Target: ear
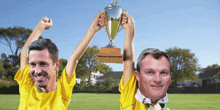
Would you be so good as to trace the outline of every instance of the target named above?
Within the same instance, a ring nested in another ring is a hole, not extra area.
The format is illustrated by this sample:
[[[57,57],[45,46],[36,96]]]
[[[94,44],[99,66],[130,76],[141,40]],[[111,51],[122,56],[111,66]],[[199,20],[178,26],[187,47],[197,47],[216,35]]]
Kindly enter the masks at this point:
[[[170,73],[171,77],[170,79],[172,79],[172,75],[173,73],[172,72]]]
[[[170,75],[170,79],[169,84],[173,83],[171,82],[172,78],[172,74],[173,74],[171,71]]]
[[[61,62],[62,61],[58,60],[55,65],[55,68],[58,72],[59,69],[59,65],[60,67]]]
[[[139,72],[135,70],[135,72],[134,70],[135,76],[138,82],[140,82],[140,73]]]
[[[135,76],[137,80],[137,85],[139,89],[140,87],[140,73],[139,72],[135,70],[135,72],[134,70]]]
[[[58,60],[58,64],[59,62],[58,66],[60,66],[61,62],[61,60]]]
[[[56,67],[55,66],[56,74],[58,76],[59,69],[60,63],[61,65],[61,60],[58,60],[55,65]]]

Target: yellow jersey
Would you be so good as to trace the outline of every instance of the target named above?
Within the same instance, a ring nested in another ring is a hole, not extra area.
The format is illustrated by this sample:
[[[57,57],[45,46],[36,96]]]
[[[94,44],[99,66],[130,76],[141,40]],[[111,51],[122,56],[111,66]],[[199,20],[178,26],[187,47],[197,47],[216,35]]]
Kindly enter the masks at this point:
[[[121,94],[120,97],[119,102],[120,100],[120,110],[152,110],[152,107],[150,107],[148,108],[146,104],[139,102],[140,101],[136,100],[135,95],[137,91],[136,82],[136,78],[134,72],[133,72],[127,81],[125,85],[123,85],[123,77],[122,75],[119,87],[119,90]],[[161,109],[165,110],[163,109],[167,110],[171,110],[165,106],[165,107]]]
[[[57,80],[57,87],[55,91],[47,93],[43,92],[40,92],[38,88],[35,86],[33,81],[30,75],[29,70],[29,65],[27,64],[22,71],[18,70],[14,79],[18,82],[19,86],[20,100],[19,110],[65,110],[67,109],[71,99],[72,94],[72,90],[75,84],[76,78],[74,72],[74,76],[70,78],[67,78],[66,71],[65,69],[64,69],[60,78],[58,79]]]

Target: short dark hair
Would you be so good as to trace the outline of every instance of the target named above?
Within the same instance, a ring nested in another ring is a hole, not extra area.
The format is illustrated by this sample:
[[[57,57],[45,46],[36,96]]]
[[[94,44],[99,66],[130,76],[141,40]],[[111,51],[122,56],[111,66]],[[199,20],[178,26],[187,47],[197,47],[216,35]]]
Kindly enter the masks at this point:
[[[49,55],[50,53],[50,57],[52,60],[54,64],[57,60],[58,62],[58,49],[54,42],[53,42],[49,39],[39,39],[37,40],[36,40],[29,45],[28,48],[28,54],[29,54],[31,50],[39,50],[48,49]]]
[[[139,55],[137,65],[137,71],[140,72],[140,68],[141,62],[147,55],[152,54],[155,59],[159,59],[163,56],[165,56],[168,61],[169,61],[170,65],[170,72],[172,72],[172,69],[169,57],[167,53],[159,50],[160,49],[148,48],[144,50],[143,50],[141,54]]]

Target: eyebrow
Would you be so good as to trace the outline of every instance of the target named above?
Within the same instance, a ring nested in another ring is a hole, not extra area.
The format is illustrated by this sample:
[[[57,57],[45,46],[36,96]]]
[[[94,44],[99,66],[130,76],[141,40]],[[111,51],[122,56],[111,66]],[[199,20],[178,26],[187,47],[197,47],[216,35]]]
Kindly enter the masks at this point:
[[[166,72],[171,70],[168,69],[165,69],[161,71],[166,71]]]
[[[148,68],[144,70],[144,72],[149,71],[155,71],[152,69]]]
[[[156,71],[150,68],[148,68],[144,70],[144,72],[149,71]],[[160,71],[162,72],[169,72],[171,70],[167,69],[163,69],[163,70]]]
[[[49,63],[46,61],[36,61],[38,62],[27,61],[30,63]]]

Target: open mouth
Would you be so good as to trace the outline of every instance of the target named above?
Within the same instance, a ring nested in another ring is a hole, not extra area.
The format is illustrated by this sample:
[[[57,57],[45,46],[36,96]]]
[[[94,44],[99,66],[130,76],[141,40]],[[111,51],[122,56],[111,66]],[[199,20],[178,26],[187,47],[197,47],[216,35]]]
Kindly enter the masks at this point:
[[[40,74],[32,76],[34,77],[35,81],[42,82],[46,81],[47,77],[48,77],[47,74],[43,74],[39,75]]]
[[[32,77],[36,80],[37,80],[37,81],[46,79],[48,76],[49,75],[45,72],[43,72],[36,74],[37,73],[32,73]]]
[[[38,80],[43,80],[41,79],[45,78],[46,75],[41,75],[43,76],[36,76],[34,77]]]

